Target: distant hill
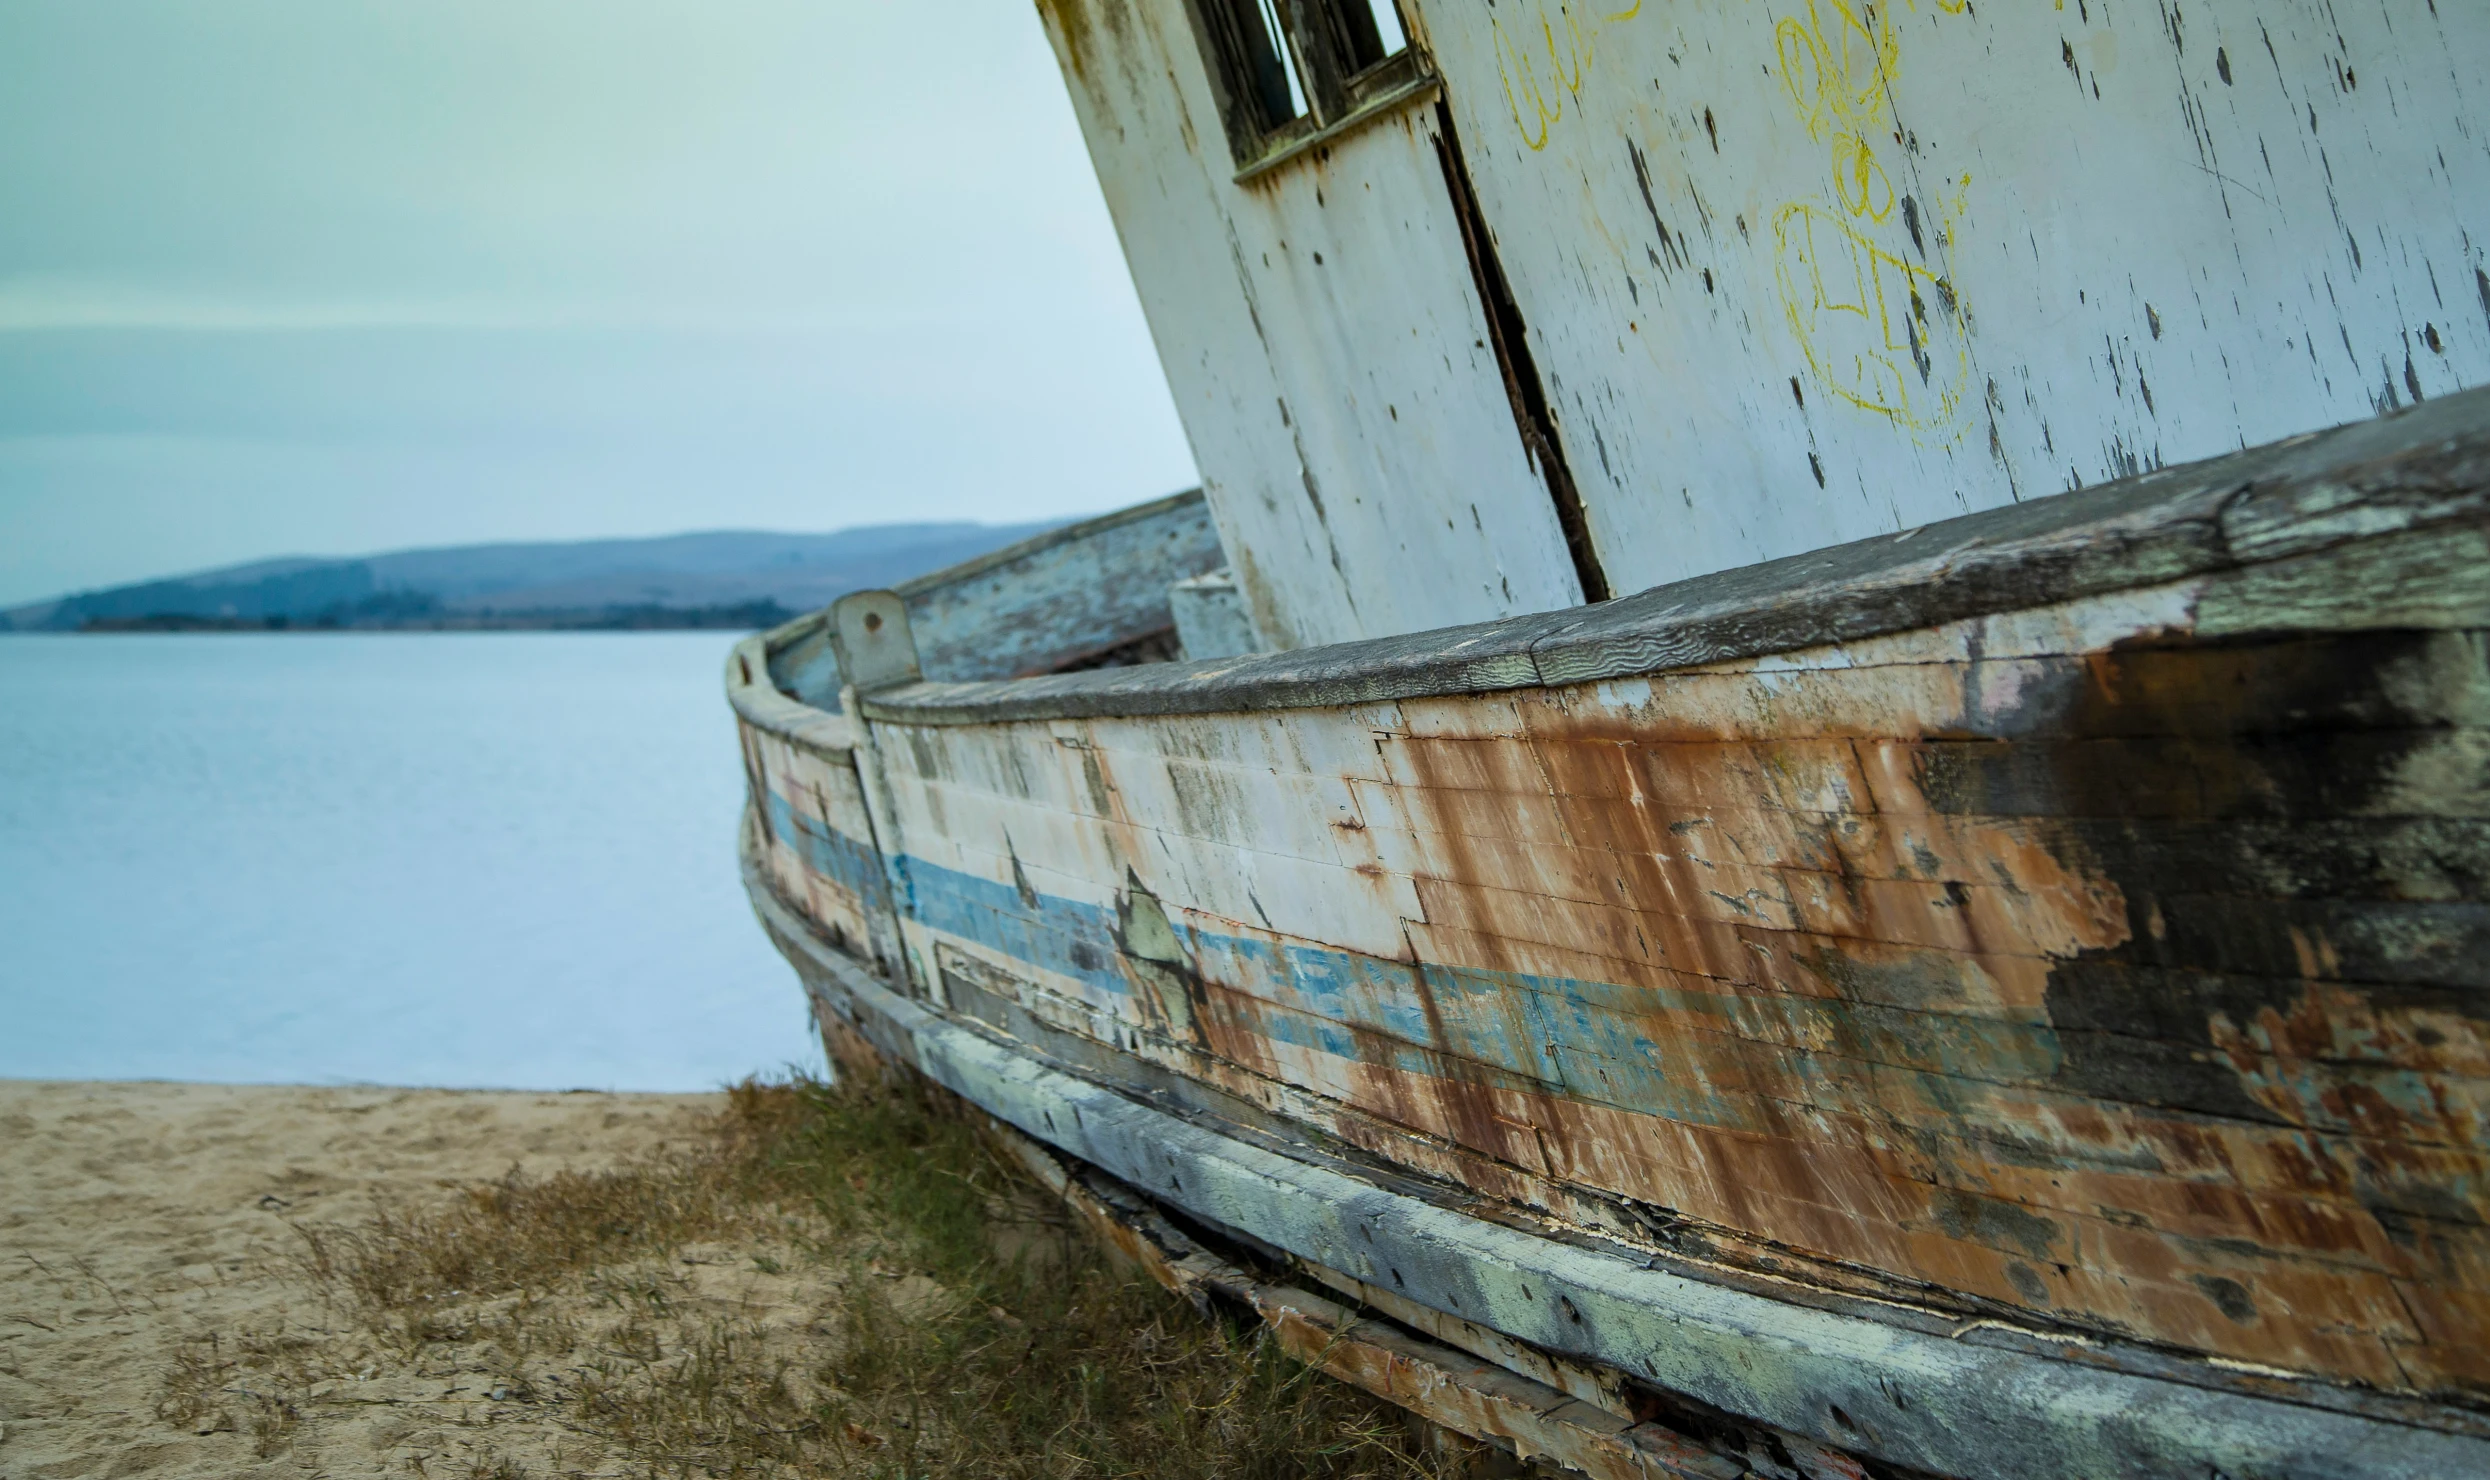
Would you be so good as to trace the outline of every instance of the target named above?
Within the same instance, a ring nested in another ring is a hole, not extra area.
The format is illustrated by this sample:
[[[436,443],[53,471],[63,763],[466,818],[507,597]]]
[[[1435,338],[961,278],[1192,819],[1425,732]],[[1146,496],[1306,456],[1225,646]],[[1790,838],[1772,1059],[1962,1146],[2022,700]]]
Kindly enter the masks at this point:
[[[827,534],[715,531],[654,538],[444,547],[339,559],[284,557],[82,593],[0,611],[0,631],[175,630],[761,627],[821,606],[848,590],[889,585],[968,559],[1055,526],[1050,522],[998,526],[960,522],[867,526]]]

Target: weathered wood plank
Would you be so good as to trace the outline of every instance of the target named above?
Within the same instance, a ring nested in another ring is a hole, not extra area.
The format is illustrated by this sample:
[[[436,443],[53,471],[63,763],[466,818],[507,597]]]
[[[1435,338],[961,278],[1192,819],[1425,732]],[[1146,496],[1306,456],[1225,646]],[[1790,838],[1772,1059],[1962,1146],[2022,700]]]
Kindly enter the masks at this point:
[[[2084,1185],[2072,1210],[2081,1224],[2092,1217],[2094,1205],[2081,1199],[2101,1197],[2104,1183],[2067,1175],[2081,1165],[2067,1162],[2065,1145],[2036,1143],[2012,1149],[2013,1160],[2058,1168],[2045,1178],[2036,1172],[2020,1179],[1993,1164],[2005,1143],[1965,1142],[1953,1154],[1933,1162],[1917,1151],[1889,1175],[1903,1180],[1888,1185],[1906,1193],[1904,1203],[1891,1205],[1892,1232],[1868,1243],[1858,1243],[1863,1188],[1807,1194],[1795,1203],[1762,1195],[1755,1183],[1755,1154],[1773,1146],[1773,1139],[1749,1134],[1735,1148],[1725,1144],[1718,1155],[1700,1152],[1690,1161],[1662,1152],[1659,1162],[1613,1161],[1616,1155],[1650,1140],[1637,1124],[1592,1116],[1590,1106],[1553,1100],[1546,1085],[1515,1078],[1509,1091],[1491,1091],[1492,1073],[1481,1068],[1454,1074],[1440,1061],[1432,1071],[1406,1072],[1379,1065],[1370,1049],[1355,1057],[1326,1057],[1307,1048],[1285,1048],[1297,1036],[1264,1018],[1239,1038],[1220,1032],[1221,1013],[1204,1019],[1220,1052],[1242,1056],[1276,1079],[1372,1105],[1394,1117],[1548,1171],[1581,1178],[1746,1226],[1770,1226],[1784,1234],[1838,1243],[1857,1254],[1873,1252],[1884,1258],[1917,1261],[1917,1267],[1940,1271],[1959,1288],[1983,1290],[2011,1300],[2020,1292],[2057,1296],[2053,1281],[2028,1264],[2017,1278],[2013,1260],[2031,1258],[2029,1249],[2011,1244],[1991,1254],[1975,1255],[1957,1241],[1968,1224],[1943,1201],[1929,1202],[1927,1187],[1908,1193],[1906,1185],[1957,1180],[1962,1170],[1989,1162],[1984,1181],[1966,1184],[1965,1191],[1984,1186],[2008,1195],[2000,1205],[2022,1210],[2061,1202],[2051,1190],[2072,1180]],[[1894,1137],[1864,1122],[1842,1131],[1837,1115],[1799,1142],[1819,1141],[1834,1160],[1817,1164],[1863,1166],[1888,1162],[1895,1151],[1926,1147],[1925,1130]],[[2121,1285],[2084,1296],[2093,1306],[2127,1314],[2140,1277],[2144,1286],[2159,1284],[2142,1271],[2186,1261],[2204,1269],[2203,1257],[2148,1244],[2138,1247],[2145,1263],[2121,1276]],[[2148,1222],[2173,1210],[2202,1216],[2205,1204],[2169,1183],[2135,1176],[2116,1201],[2149,1211],[2127,1215]],[[1437,1117],[1425,1110],[1447,1079],[1469,1085],[1471,1094],[1487,1093],[1489,1109],[1479,1121]],[[2248,1300],[2249,1289],[2290,1289],[2293,1277],[2271,1266],[2235,1270],[2245,1278],[2206,1272],[2206,1280],[2231,1279],[2241,1290],[2232,1303]],[[2195,1283],[2165,1288],[2155,1317],[2167,1323],[2175,1301],[2201,1306],[2210,1322],[2221,1304]],[[2166,1175],[2181,1170],[2168,1163],[2205,1139],[2208,1126],[2182,1127],[2154,1158]],[[1873,1093],[1850,1097],[1890,1105],[1908,1105],[1915,1097],[1878,1084],[1872,1074],[1859,1082]],[[2059,1105],[2083,1118],[2098,1119],[2106,1107],[2073,1098],[2042,1099],[2035,1106]],[[1698,1113],[1717,1114],[1735,1101],[1724,1084],[1711,1083]],[[1810,1111],[1804,1103],[1786,1102],[1775,1117],[1787,1137]],[[2456,1173],[2439,1168],[2423,1184],[2444,1187],[2479,1181],[2478,1172]],[[2311,1285],[2294,1296],[2297,1310],[2309,1312],[2330,1308]],[[1998,1228],[2045,1227],[2029,1211],[1995,1221]],[[1976,1085],[1959,1084],[1931,1102],[1959,1106]],[[2090,1257],[2113,1270],[2128,1264],[2132,1258],[2096,1249]],[[2253,1339],[2253,1348],[2270,1359],[2277,1352],[2271,1332]],[[2289,1239],[2278,1239],[2262,1258],[2284,1258]],[[1563,1167],[1542,1157],[1561,1148],[1570,1153]],[[2116,1242],[2128,1236],[2114,1227],[2093,1237]],[[1683,1171],[1634,1172],[1635,1164],[1655,1168],[1679,1164]],[[2283,1224],[2264,1223],[2283,1228],[2306,1222],[2307,1213],[2296,1213]],[[2129,1151],[2116,1153],[2105,1166],[2128,1165]],[[1742,1189],[1726,1201],[1704,1189]],[[1915,1217],[1929,1231],[1912,1234],[1907,1223]],[[2202,1236],[2220,1238],[2217,1225],[2202,1225]],[[1009,1023],[1009,1016],[979,1012],[990,1021]],[[2219,1164],[2208,1162],[2197,1175],[2212,1175]],[[1957,1226],[1954,1234],[1938,1238],[1950,1220]],[[2148,1128],[2140,1123],[2123,1133],[2131,1137]],[[1597,1165],[1571,1159],[1571,1155],[1594,1157]],[[1398,1091],[1386,1087],[1397,1079],[1406,1086]],[[2295,1194],[2307,1190],[2293,1183],[2286,1190]],[[2342,1196],[2349,1207],[2354,1201],[2348,1189]],[[2350,1360],[2339,1351],[2329,1361]],[[1939,1257],[1939,1246],[1957,1250]],[[2226,1151],[2221,1164],[2236,1159]],[[2276,1207],[2296,1206],[2287,1198]],[[2374,1360],[2364,1365],[2377,1375]],[[2375,1204],[2378,1193],[2365,1194]]]
[[[902,583],[893,589],[907,604],[924,675],[935,680],[979,680],[1051,672],[1174,627],[1168,592],[1171,583],[1215,570],[1226,560],[1200,491],[1181,493],[1053,530],[967,562]]]
[[[2468,882],[2481,682],[2480,643],[2468,632],[2308,634],[2203,646],[2106,598],[2100,619],[2068,606],[2043,624],[1984,617],[1829,660],[1343,709],[961,727],[877,722],[896,828],[926,952],[973,944],[1061,974],[1075,1011],[993,982],[961,1000],[1014,1035],[1089,1036],[1276,1106],[1286,1085],[1296,1114],[1485,1188],[1514,1175],[1628,1200],[1749,1240],[2077,1323],[2396,1388],[2458,1372],[2408,1320],[2396,1289],[2470,1289],[2486,1194],[2476,987],[2490,976],[2490,923]],[[2130,1020],[2071,1000],[2115,970],[2241,983],[2180,1019]],[[1124,932],[1144,893],[1175,930],[1147,967]],[[1978,639],[1995,633],[2034,656],[1990,659]],[[2316,849],[2352,888],[2296,867]],[[2073,633],[2109,648],[2061,653]]]
[[[2416,573],[2480,525],[2465,479],[2489,474],[2480,409],[2348,431],[2250,455],[2222,479],[2138,480],[2071,525],[2067,509],[2001,513],[1925,560],[1864,562],[1838,585],[1873,630],[1903,589],[2067,542],[2060,574],[2080,588],[2086,540],[2138,552],[2140,588],[2050,589],[1926,626],[1711,653],[1697,666],[1451,695],[1358,686],[1482,661],[1542,671],[1554,628],[1529,623],[1389,647],[1384,668],[1324,674],[1313,653],[1257,658],[1268,705],[1084,715],[1054,699],[1211,692],[1213,672],[1013,685],[1001,707],[943,708],[961,688],[905,687],[860,703],[854,828],[886,872],[897,944],[882,956],[931,1003],[1046,1058],[1285,1146],[1314,1143],[1364,1176],[1434,1178],[1490,1205],[1734,1271],[2060,1336],[2130,1339],[2408,1395],[2479,1391],[2485,1375],[2462,1321],[2490,1289],[2490,860],[2490,668],[2464,602],[2400,607],[2417,625],[2384,629],[2293,575],[2285,605],[2210,640],[2194,626],[2206,593],[2250,573],[2220,539],[2221,510],[2273,494],[2255,549]],[[803,798],[802,756],[752,743],[756,802]],[[839,859],[795,846],[766,855],[776,888],[798,902]]]
[[[1317,1278],[1364,1293],[1364,1305],[1394,1302],[1408,1318],[1389,1324],[1308,1292],[1258,1280],[1173,1226],[1145,1200],[1091,1171],[1076,1174],[1006,1124],[991,1123],[1009,1154],[1058,1195],[1114,1249],[1167,1289],[1201,1301],[1211,1297],[1255,1314],[1289,1355],[1310,1366],[1400,1404],[1416,1414],[1475,1439],[1491,1440],[1520,1460],[1547,1460],[1597,1480],[1737,1480],[1748,1471],[1738,1460],[1662,1426],[1601,1407],[1561,1384],[1581,1370],[1505,1341],[1497,1349],[1498,1361],[1480,1364],[1412,1334],[1411,1326],[1432,1336],[1442,1323],[1435,1313],[1318,1266],[1307,1271]],[[1775,1434],[1782,1448],[1813,1449],[1803,1439]],[[1540,1368],[1547,1379],[1517,1375],[1516,1365]]]
[[[773,926],[835,1012],[842,1012],[888,1056],[921,1070],[1025,1131],[1192,1213],[1376,1285],[1406,1291],[1438,1310],[1481,1320],[1554,1351],[1610,1363],[1667,1388],[1829,1443],[1897,1462],[1977,1474],[2005,1467],[2042,1478],[2161,1473],[2193,1465],[2245,1476],[2438,1476],[2490,1463],[2481,1440],[2025,1352],[2006,1345],[1925,1335],[1686,1279],[1592,1246],[1551,1242],[1218,1135],[1047,1068],[896,997],[827,951],[807,951],[801,923],[782,914]]]

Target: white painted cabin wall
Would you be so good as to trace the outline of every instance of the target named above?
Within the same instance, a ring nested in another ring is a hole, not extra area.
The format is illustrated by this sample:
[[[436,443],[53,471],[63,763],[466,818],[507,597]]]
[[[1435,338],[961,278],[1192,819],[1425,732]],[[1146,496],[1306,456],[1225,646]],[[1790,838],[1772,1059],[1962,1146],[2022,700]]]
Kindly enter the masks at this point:
[[[1049,0],[1041,6],[1227,549],[1264,645],[1285,648],[1409,632],[1570,605],[1582,599],[1545,484],[1523,452],[1434,149],[1432,107],[1406,109],[1253,183],[1237,185],[1222,122],[1182,0]]]
[[[2490,379],[2490,4],[2479,0],[2024,0],[1975,6],[1962,0],[1651,0],[1588,11],[1561,0],[1401,0],[1439,74],[1612,590],[1623,593],[2270,440]],[[1409,632],[1579,601],[1547,485],[1523,453],[1435,151],[1433,106],[1409,108],[1240,186],[1183,0],[1044,0],[1041,4],[1221,530],[1264,645],[1279,648]]]
[[[2329,426],[2490,378],[2490,6],[2475,0],[2026,0],[1976,5],[1957,0],[1694,0],[1585,7],[1554,0],[1403,0],[1419,14],[1554,406],[1603,565],[1620,593]],[[1913,291],[1925,306],[1922,374],[1910,344]]]

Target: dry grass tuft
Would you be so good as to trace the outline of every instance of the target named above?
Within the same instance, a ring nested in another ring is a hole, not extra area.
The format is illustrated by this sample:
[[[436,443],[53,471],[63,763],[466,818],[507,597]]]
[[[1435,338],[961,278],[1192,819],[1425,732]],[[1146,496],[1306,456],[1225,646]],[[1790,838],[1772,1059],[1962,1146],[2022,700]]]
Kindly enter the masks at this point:
[[[159,1419],[195,1434],[240,1431],[250,1434],[256,1456],[266,1460],[285,1448],[302,1415],[290,1393],[310,1385],[309,1364],[316,1344],[306,1337],[281,1332],[246,1335],[231,1342],[211,1331],[179,1342],[161,1380],[154,1412]]]
[[[547,1288],[577,1270],[655,1254],[691,1240],[748,1231],[778,1188],[762,1186],[772,1133],[787,1117],[783,1101],[796,1087],[748,1083],[735,1089],[713,1142],[618,1170],[524,1178],[515,1171],[494,1183],[463,1189],[457,1198],[436,1207],[385,1205],[359,1227],[300,1226],[306,1271],[320,1284],[347,1292],[364,1310],[404,1316],[440,1302]]]
[[[158,1412],[171,1424],[234,1423],[237,1391],[274,1392],[379,1353],[425,1377],[471,1383],[493,1414],[566,1436],[550,1460],[478,1437],[467,1472],[480,1480],[549,1474],[908,1477],[1223,1480],[1435,1475],[1398,1410],[1309,1372],[1264,1340],[1105,1263],[1047,1196],[996,1155],[938,1092],[899,1088],[866,1093],[803,1080],[739,1085],[705,1139],[614,1171],[505,1178],[428,1204],[389,1206],[355,1226],[305,1227],[295,1275],[326,1296],[360,1343],[352,1356],[301,1357],[209,1340],[176,1353]],[[240,1415],[267,1454],[288,1441],[294,1409],[276,1397]]]

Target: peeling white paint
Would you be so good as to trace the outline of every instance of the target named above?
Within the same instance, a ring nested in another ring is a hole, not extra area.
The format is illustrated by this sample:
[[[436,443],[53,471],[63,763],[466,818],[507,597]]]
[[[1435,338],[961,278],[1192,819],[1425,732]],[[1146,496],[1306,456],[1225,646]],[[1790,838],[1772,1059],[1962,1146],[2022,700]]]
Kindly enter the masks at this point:
[[[2353,420],[2490,378],[2490,8],[2441,0],[2092,0],[1985,6],[1954,0],[1650,0],[1593,11],[1558,0],[1405,0],[1403,10],[1433,62],[1610,588],[1633,591]],[[1239,186],[1181,0],[1057,0],[1044,8],[1243,591],[1274,646],[1354,640],[1561,606],[1580,598],[1546,483],[1524,455],[1442,172],[1432,103],[1399,113]]]

